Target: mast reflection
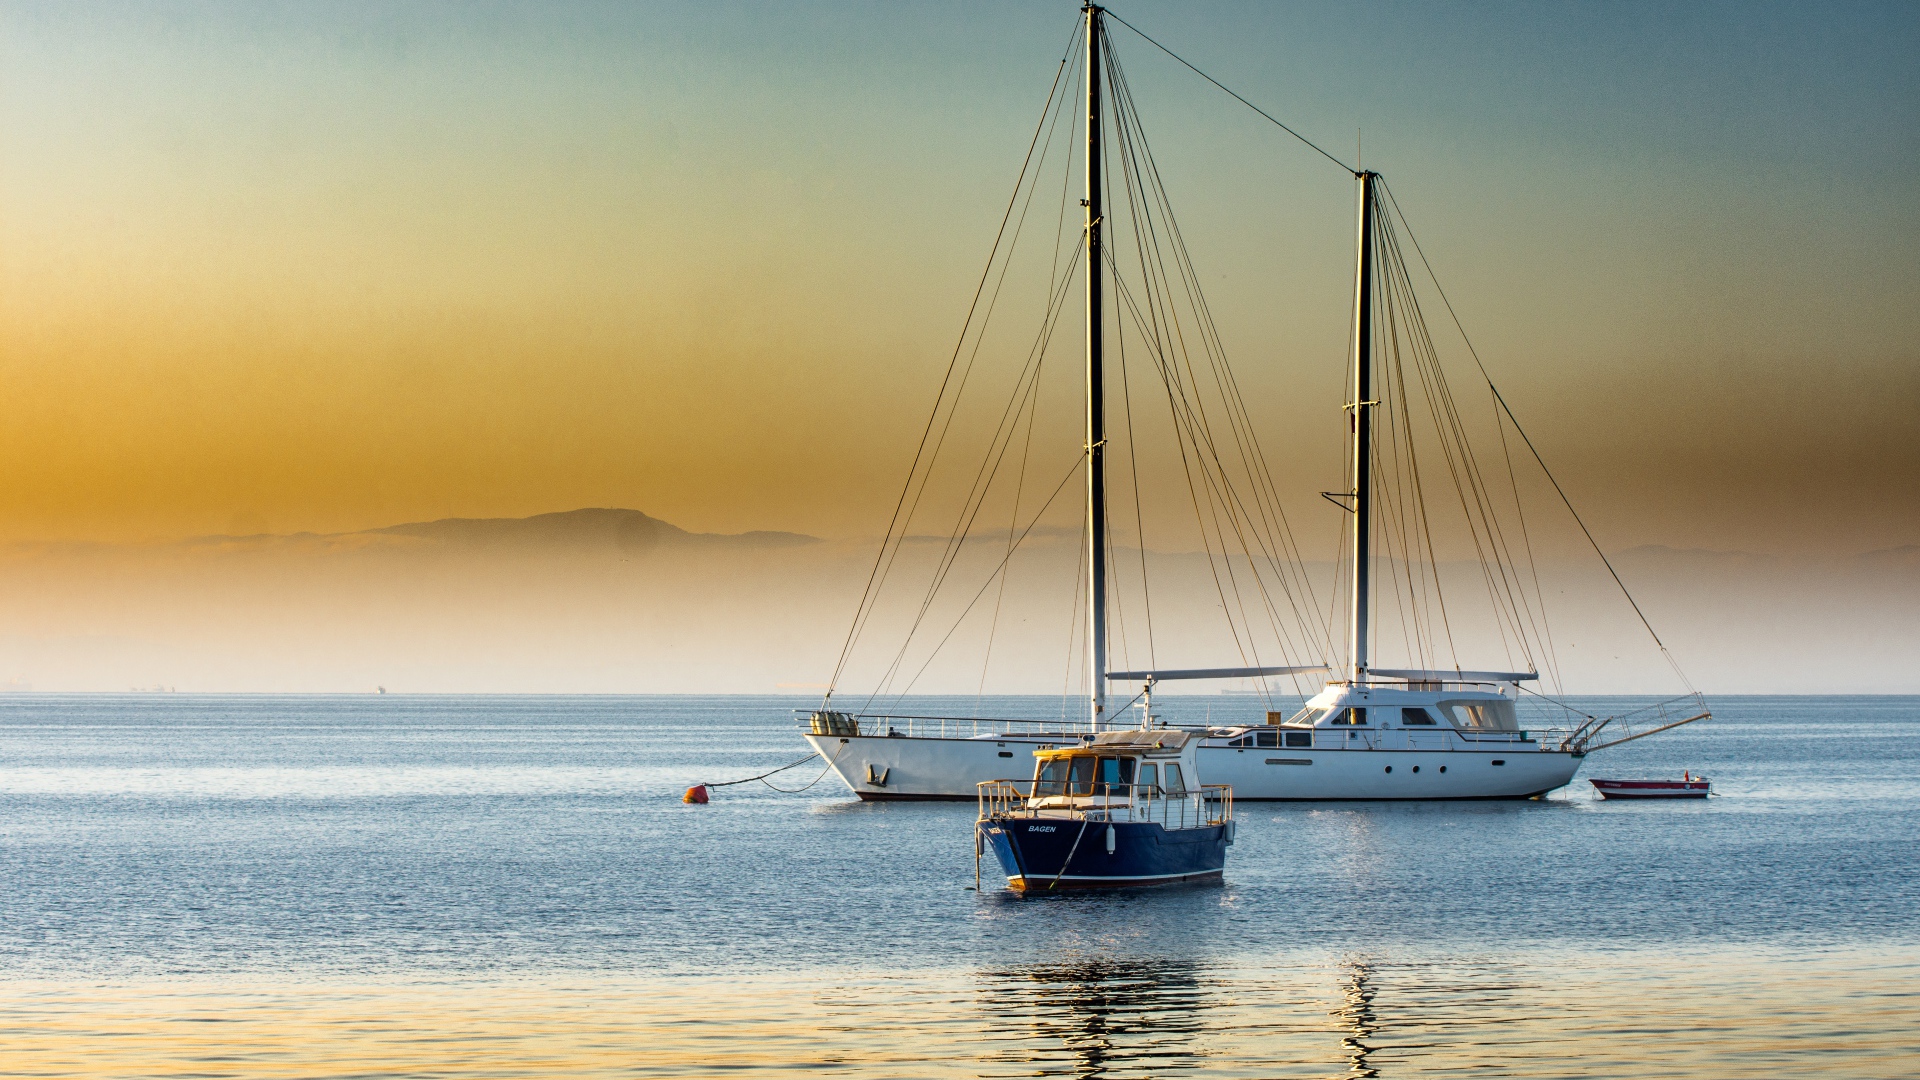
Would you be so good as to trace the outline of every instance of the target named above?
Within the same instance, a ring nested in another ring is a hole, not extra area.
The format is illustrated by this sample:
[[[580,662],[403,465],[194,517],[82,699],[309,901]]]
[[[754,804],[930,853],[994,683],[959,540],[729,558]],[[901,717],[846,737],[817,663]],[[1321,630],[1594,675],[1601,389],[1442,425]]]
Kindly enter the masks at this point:
[[[1346,975],[1344,990],[1345,1004],[1336,1015],[1340,1020],[1344,1034],[1341,1043],[1343,1051],[1348,1055],[1348,1077],[1379,1077],[1379,1070],[1370,1064],[1369,1057],[1376,1049],[1365,1041],[1380,1027],[1372,1003],[1377,992],[1372,983],[1372,962],[1368,960],[1353,960],[1342,965]]]
[[[980,1003],[987,1016],[985,1035],[995,1044],[983,1054],[984,1062],[1009,1066],[1002,1076],[1147,1077],[1200,1068],[1207,1059],[1192,1045],[1205,1028],[1201,1013],[1213,1004],[1211,991],[1202,985],[1203,966],[1191,961],[1089,960],[981,973]]]

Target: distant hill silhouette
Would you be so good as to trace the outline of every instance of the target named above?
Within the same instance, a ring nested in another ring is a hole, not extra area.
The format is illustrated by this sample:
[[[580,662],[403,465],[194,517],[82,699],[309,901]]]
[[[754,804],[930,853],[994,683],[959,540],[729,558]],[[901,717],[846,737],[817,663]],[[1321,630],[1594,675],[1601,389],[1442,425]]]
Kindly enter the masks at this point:
[[[1642,545],[1614,554],[1616,562],[1649,570],[1689,574],[1709,573],[1750,575],[1758,582],[1775,575],[1882,575],[1889,583],[1900,581],[1911,583],[1920,571],[1920,545],[1905,545],[1845,555],[1781,555],[1693,548],[1681,549],[1658,545]]]
[[[585,508],[521,518],[452,518],[396,525],[364,532],[368,534],[411,537],[464,546],[522,548],[612,546],[627,552],[663,547],[791,547],[819,542],[815,537],[788,532],[758,531],[736,534],[693,533],[633,509]]]
[[[331,551],[374,550],[448,550],[525,553],[606,550],[630,554],[655,550],[692,552],[800,547],[820,543],[819,538],[790,532],[756,531],[737,534],[693,533],[631,508],[585,508],[521,518],[449,518],[349,532],[197,536],[179,543],[187,550],[261,551],[297,549]]]

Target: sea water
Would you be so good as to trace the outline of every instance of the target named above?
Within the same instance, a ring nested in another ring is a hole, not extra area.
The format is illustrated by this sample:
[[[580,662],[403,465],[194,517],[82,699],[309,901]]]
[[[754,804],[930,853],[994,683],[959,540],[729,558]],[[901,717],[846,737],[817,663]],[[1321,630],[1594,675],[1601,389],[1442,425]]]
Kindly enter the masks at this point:
[[[1902,1076],[1920,1069],[1920,698],[1716,698],[1714,719],[1593,755],[1573,785],[1539,802],[1241,804],[1224,884],[1022,898],[1006,893],[989,856],[976,893],[971,804],[862,804],[813,760],[761,782],[717,788],[710,806],[682,804],[687,786],[755,775],[803,756],[792,699],[740,697],[298,697],[25,695],[0,700],[0,1074],[38,1076],[676,1076],[829,1071],[842,1076],[1517,1076]],[[1672,803],[1600,802],[1584,777],[1676,777],[1685,769],[1713,778],[1714,799]],[[906,712],[1058,716],[1059,698],[908,701]],[[1254,705],[1222,696],[1165,699],[1160,710],[1176,722],[1227,717]]]

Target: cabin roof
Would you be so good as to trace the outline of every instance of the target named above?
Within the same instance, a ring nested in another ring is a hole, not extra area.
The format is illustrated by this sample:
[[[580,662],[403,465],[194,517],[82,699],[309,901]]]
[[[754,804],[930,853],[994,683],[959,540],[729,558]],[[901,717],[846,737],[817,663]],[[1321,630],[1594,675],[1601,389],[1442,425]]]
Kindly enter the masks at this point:
[[[1330,684],[1305,704],[1310,709],[1356,706],[1415,706],[1436,704],[1443,701],[1451,702],[1476,703],[1512,700],[1490,685],[1459,685],[1429,688],[1403,685],[1377,684],[1358,686],[1347,684]]]
[[[1160,749],[1178,752],[1192,736],[1188,731],[1167,729],[1135,730],[1110,731],[1098,733],[1093,740],[1093,745],[1099,747],[1135,747],[1143,749]]]
[[[1195,734],[1186,731],[1165,729],[1098,732],[1091,741],[1052,749],[1035,751],[1035,756],[1044,759],[1063,757],[1079,754],[1100,753],[1145,756],[1166,756],[1180,754]]]

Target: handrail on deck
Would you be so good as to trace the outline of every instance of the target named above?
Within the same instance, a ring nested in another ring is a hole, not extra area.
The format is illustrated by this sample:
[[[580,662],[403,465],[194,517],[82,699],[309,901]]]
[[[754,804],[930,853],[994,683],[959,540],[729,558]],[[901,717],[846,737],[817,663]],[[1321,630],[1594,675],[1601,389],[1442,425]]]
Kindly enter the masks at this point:
[[[1092,785],[1089,790],[1069,793],[1034,795],[1035,781],[996,780],[977,783],[977,824],[1000,818],[1033,818],[1058,815],[1077,816],[1094,821],[1130,823],[1156,822],[1167,828],[1190,828],[1223,824],[1232,820],[1232,791],[1229,785],[1203,785],[1173,794],[1153,785]],[[1044,806],[1056,799],[1064,801]]]
[[[806,729],[810,734],[840,736],[947,738],[977,738],[1001,735],[1056,735],[1074,741],[1094,730],[1090,720],[1001,719],[891,714],[874,714],[819,710],[806,713]]]

